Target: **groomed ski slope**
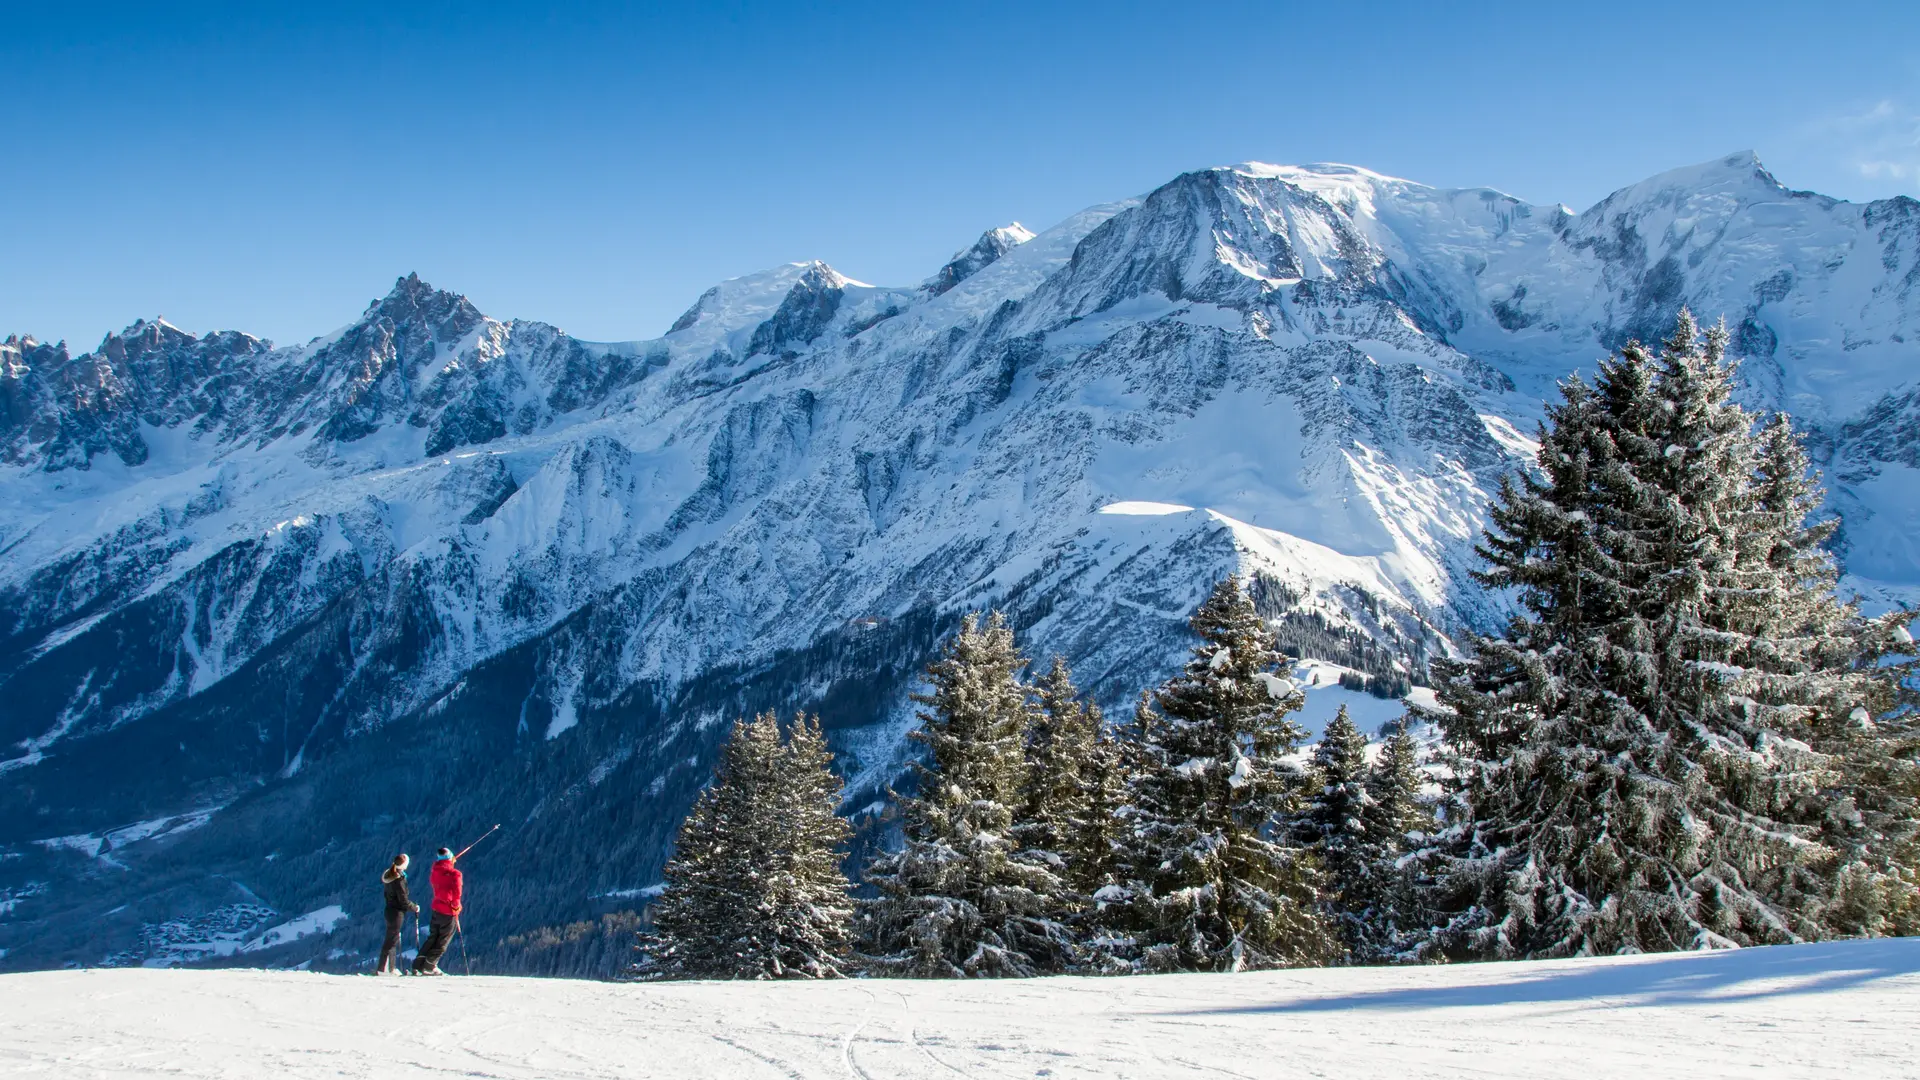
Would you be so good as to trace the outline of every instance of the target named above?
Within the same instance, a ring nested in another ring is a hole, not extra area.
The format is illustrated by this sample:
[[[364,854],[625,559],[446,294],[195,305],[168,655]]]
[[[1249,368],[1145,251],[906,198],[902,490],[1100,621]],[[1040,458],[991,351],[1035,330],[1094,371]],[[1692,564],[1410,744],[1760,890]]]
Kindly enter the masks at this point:
[[[1365,1078],[1388,1077],[1913,1077],[1920,1068],[1920,939],[1754,949],[1741,952],[1403,969],[1314,970],[1252,974],[976,982],[864,980],[833,983],[628,985],[486,977],[415,980],[236,970],[91,970],[0,976],[0,1075],[62,1077],[471,1077],[567,1080],[620,1077],[750,1078],[1151,1077],[1180,1076]]]

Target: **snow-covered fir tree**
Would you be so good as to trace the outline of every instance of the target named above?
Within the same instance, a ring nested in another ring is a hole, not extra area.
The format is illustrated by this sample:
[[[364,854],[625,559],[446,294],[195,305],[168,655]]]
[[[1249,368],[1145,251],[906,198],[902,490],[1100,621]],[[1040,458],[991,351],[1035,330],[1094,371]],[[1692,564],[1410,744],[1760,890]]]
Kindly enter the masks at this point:
[[[664,867],[662,895],[650,911],[651,927],[642,933],[640,972],[645,977],[734,977],[753,968],[753,927],[740,917],[745,903],[757,891],[752,880],[763,835],[755,797],[771,789],[779,740],[777,726],[769,716],[736,720],[715,764],[712,783],[700,793],[678,832],[673,856]]]
[[[1419,748],[1402,725],[1395,725],[1375,761],[1368,762],[1368,743],[1342,705],[1316,745],[1309,767],[1309,787],[1303,808],[1289,823],[1297,842],[1317,856],[1324,876],[1322,905],[1339,936],[1346,962],[1360,964],[1388,962],[1400,957],[1409,935],[1424,929],[1409,878],[1412,868],[1402,864],[1411,842],[1421,842],[1432,823],[1420,795]]]
[[[847,824],[835,814],[841,791],[817,719],[797,716],[784,743],[776,717],[771,712],[736,722],[716,764],[713,783],[701,793],[679,832],[674,855],[665,869],[663,893],[652,911],[652,925],[642,936],[639,975],[651,978],[821,978],[842,975],[850,945],[851,900],[838,849],[850,835]]]
[[[1089,808],[1088,771],[1101,721],[1097,708],[1082,700],[1064,658],[1056,655],[1047,671],[1033,685],[1034,704],[1026,732],[1026,767],[1014,832],[1025,852],[1046,862],[1068,883],[1085,876],[1074,864],[1080,851],[1076,834],[1086,826]]]
[[[1027,853],[1047,859],[1063,877],[1075,908],[1085,908],[1088,895],[1113,881],[1114,857],[1120,829],[1116,813],[1124,798],[1125,780],[1120,748],[1096,706],[1082,698],[1064,658],[1056,656],[1046,673],[1033,686],[1036,705],[1028,732],[1028,766],[1024,805],[1015,828]]]
[[[1825,895],[1823,920],[1829,933],[1846,936],[1920,932],[1920,722],[1920,696],[1901,687],[1914,676],[1914,645],[1906,627],[1912,615],[1902,609],[1869,621],[1836,597],[1840,570],[1825,545],[1839,521],[1814,519],[1824,497],[1787,415],[1774,414],[1760,434],[1752,577],[1754,652],[1735,661],[1770,677],[1770,694],[1809,708],[1811,744],[1831,760],[1815,804],[1802,812],[1821,821],[1821,840],[1840,870],[1814,863],[1811,883],[1784,883]],[[1864,673],[1860,668],[1899,658],[1905,659]]]
[[[1384,962],[1420,958],[1430,922],[1420,900],[1425,883],[1418,877],[1425,869],[1410,855],[1423,847],[1434,828],[1433,810],[1423,792],[1425,781],[1420,747],[1403,720],[1392,725],[1367,776],[1366,834],[1371,839],[1368,906],[1371,916],[1364,925],[1365,936],[1353,949],[1359,962]]]
[[[1082,768],[1083,816],[1069,839],[1071,884],[1083,895],[1090,897],[1115,881],[1116,861],[1124,832],[1118,813],[1125,802],[1128,784],[1125,752],[1115,734],[1102,723],[1096,728]]]
[[[850,958],[854,912],[850,883],[843,868],[844,847],[851,836],[851,827],[837,812],[842,799],[842,781],[832,768],[833,759],[817,716],[795,715],[780,756],[776,787],[766,809],[772,813],[774,837],[778,837],[760,905],[770,976],[824,978],[844,975]]]
[[[932,693],[915,697],[925,708],[913,737],[927,747],[928,762],[917,767],[918,796],[903,800],[904,847],[875,858],[865,876],[880,894],[865,905],[861,925],[863,948],[878,972],[916,977],[1024,976],[1065,969],[1075,961],[1076,945],[1063,900],[1069,891],[1048,860],[1025,857],[1013,831],[1027,776],[1026,735],[1031,720],[1027,687],[1019,678],[1026,664],[1003,617],[997,611],[984,621],[970,614],[927,671]]]
[[[1823,731],[1815,744],[1837,762],[1825,809],[1823,838],[1842,862],[1834,897],[1827,906],[1829,927],[1838,935],[1920,936],[1920,688],[1920,666],[1906,628],[1910,612],[1901,610],[1875,621],[1875,642],[1882,631],[1894,640],[1891,651],[1902,659],[1878,671],[1894,694],[1894,708],[1876,717],[1863,710]]]
[[[1471,661],[1438,664],[1441,724],[1453,749],[1452,851],[1441,894],[1454,911],[1439,940],[1452,952],[1489,956],[1544,956],[1752,944],[1824,936],[1850,859],[1823,838],[1833,798],[1834,758],[1815,749],[1822,733],[1886,696],[1860,658],[1874,633],[1854,609],[1837,601],[1814,533],[1807,532],[1805,491],[1769,504],[1763,445],[1751,415],[1733,402],[1723,329],[1703,335],[1685,313],[1658,359],[1636,343],[1601,365],[1594,387],[1570,380],[1541,434],[1540,474],[1505,485],[1490,513],[1483,583],[1512,590],[1521,611],[1501,639],[1476,639]],[[1804,479],[1804,463],[1780,462],[1781,474]]]
[[[1124,885],[1102,890],[1102,911],[1130,935],[1135,966],[1142,970],[1238,970],[1323,963],[1338,951],[1335,939],[1315,902],[1319,879],[1311,857],[1276,834],[1277,822],[1296,809],[1303,777],[1286,760],[1305,736],[1289,716],[1304,704],[1303,694],[1283,675],[1289,664],[1235,576],[1222,581],[1190,622],[1200,640],[1184,670],[1154,693],[1152,708],[1143,705],[1132,727],[1134,768],[1121,818],[1127,828],[1121,860]]]
[[[1109,831],[1103,880],[1087,885],[1090,905],[1086,922],[1089,932],[1084,940],[1083,963],[1088,971],[1105,974],[1130,974],[1144,969],[1138,930],[1138,904],[1144,904],[1145,883],[1128,883],[1129,867],[1134,857],[1132,793],[1135,780],[1165,767],[1167,759],[1159,733],[1163,720],[1153,708],[1153,691],[1142,690],[1129,719],[1102,744],[1100,783],[1092,789],[1093,803],[1089,813]]]
[[[1381,839],[1368,834],[1372,821],[1366,738],[1353,723],[1343,703],[1315,746],[1309,765],[1307,791],[1301,811],[1290,819],[1290,830],[1299,844],[1317,857],[1324,877],[1321,903],[1341,941],[1348,962],[1366,962],[1375,886],[1371,879]]]

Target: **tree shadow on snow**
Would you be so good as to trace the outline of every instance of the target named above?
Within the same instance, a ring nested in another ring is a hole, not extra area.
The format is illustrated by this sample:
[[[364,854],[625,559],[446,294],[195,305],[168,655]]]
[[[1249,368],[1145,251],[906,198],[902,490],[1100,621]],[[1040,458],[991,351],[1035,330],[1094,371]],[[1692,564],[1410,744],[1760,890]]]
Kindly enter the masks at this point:
[[[1204,1010],[1208,1014],[1312,1012],[1358,1009],[1417,1009],[1510,1005],[1591,1000],[1596,1006],[1617,1007],[1733,1002],[1837,991],[1896,976],[1920,973],[1920,939],[1882,939],[1680,954],[1622,962],[1554,963],[1551,970],[1527,974],[1524,963],[1511,966],[1517,977],[1491,983],[1394,989]]]

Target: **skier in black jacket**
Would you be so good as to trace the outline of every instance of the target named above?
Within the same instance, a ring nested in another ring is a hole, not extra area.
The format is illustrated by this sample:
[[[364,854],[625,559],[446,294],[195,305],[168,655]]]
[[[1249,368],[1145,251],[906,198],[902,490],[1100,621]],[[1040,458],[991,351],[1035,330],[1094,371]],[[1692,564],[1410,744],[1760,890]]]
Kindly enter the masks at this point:
[[[418,905],[410,901],[406,879],[406,870],[409,864],[409,857],[403,853],[396,856],[391,864],[382,874],[385,903],[386,933],[376,974],[383,974],[396,971],[395,958],[400,946],[405,917],[409,913],[418,913]]]

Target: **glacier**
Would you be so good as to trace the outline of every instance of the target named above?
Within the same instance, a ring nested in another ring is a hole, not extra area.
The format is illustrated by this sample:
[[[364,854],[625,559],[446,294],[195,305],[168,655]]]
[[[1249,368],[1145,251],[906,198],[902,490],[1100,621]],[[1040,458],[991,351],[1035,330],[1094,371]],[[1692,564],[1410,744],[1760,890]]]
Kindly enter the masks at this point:
[[[1221,573],[1250,574],[1262,609],[1302,658],[1416,683],[1427,661],[1502,615],[1468,575],[1489,492],[1531,456],[1533,431],[1557,382],[1631,339],[1658,340],[1682,305],[1730,327],[1748,404],[1793,415],[1825,473],[1849,585],[1880,606],[1916,597],[1920,204],[1906,197],[1859,205],[1786,188],[1745,152],[1651,178],[1578,213],[1485,189],[1441,190],[1348,166],[1246,164],[1187,173],[1143,196],[1091,208],[1037,234],[1017,224],[989,230],[917,286],[870,286],[820,262],[795,263],[714,285],[657,339],[596,344],[535,321],[500,321],[410,275],[343,329],[297,346],[142,319],[85,354],[15,335],[0,346],[0,885],[23,899],[0,918],[0,966],[45,966],[124,954],[146,927],[212,910],[307,912],[342,903],[354,926],[374,917],[359,868],[500,819],[519,831],[477,897],[496,913],[481,939],[582,916],[587,900],[655,879],[667,841],[732,715],[766,707],[822,712],[849,778],[849,806],[877,812],[901,765],[917,671],[963,610],[1005,608],[1035,657],[1061,652],[1102,705],[1118,709],[1183,658],[1187,615]],[[199,824],[130,838],[129,824],[189,816]],[[99,839],[93,854],[48,839]]]

